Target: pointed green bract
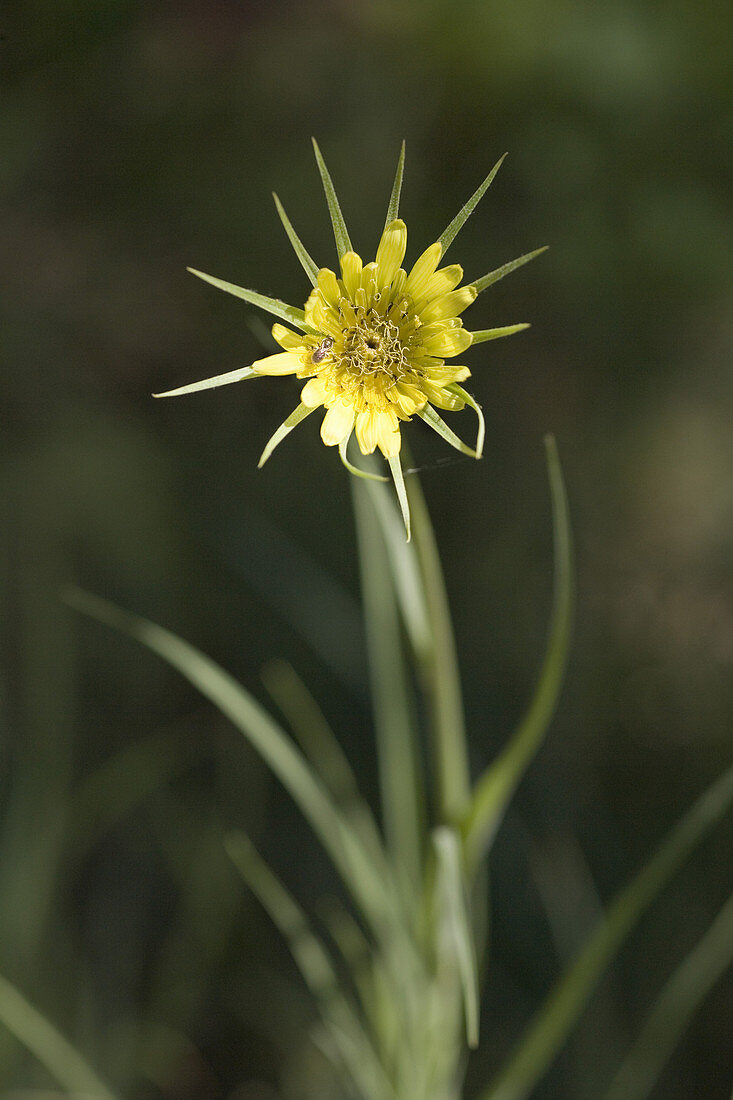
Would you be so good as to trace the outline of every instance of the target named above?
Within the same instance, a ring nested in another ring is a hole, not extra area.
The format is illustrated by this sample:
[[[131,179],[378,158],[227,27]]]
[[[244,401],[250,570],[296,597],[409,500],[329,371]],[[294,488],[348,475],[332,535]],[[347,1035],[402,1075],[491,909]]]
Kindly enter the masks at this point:
[[[505,153],[496,163],[487,177],[459,212],[440,237],[439,241],[442,246],[442,255],[444,256],[448,248],[472,213],[493,181],[507,154]]]
[[[463,994],[466,1034],[468,1046],[475,1049],[478,1045],[479,1031],[479,985],[477,963],[468,898],[468,889],[462,868],[462,854],[459,836],[455,829],[444,826],[435,830],[432,837],[436,860],[436,909],[447,925],[447,931],[455,953],[455,962]]]
[[[293,429],[315,410],[314,409],[301,403],[286,419],[273,434],[264,449],[258,463],[258,468],[261,468],[267,461],[275,449]]]
[[[392,222],[398,219],[399,212],[399,206],[404,169],[406,146],[405,141],[403,140],[389,202],[388,209],[385,221],[385,229]]]
[[[353,250],[345,222],[330,174],[324,161],[316,139],[312,138],[313,146],[317,164],[321,178],[332,223],[339,260],[346,253]]]
[[[386,476],[363,470],[353,464],[348,458],[347,451],[351,435],[342,440],[339,446],[339,453],[342,463],[351,474],[362,479],[380,482],[389,482]]]
[[[546,651],[537,686],[525,716],[508,744],[493,764],[488,767],[476,784],[463,831],[467,864],[470,870],[475,868],[491,843],[517,785],[542,741],[554,713],[561,689],[570,646],[574,600],[572,539],[567,499],[555,439],[549,435],[545,441],[552,502],[555,562],[553,607]]]
[[[204,281],[228,293],[262,309],[288,322],[303,331],[313,332],[306,324],[304,311],[279,300],[270,298],[259,293],[224,281],[192,268],[188,267],[188,271]]]
[[[489,329],[476,331],[472,333],[473,340],[471,346],[484,342],[508,336],[524,330],[531,326],[527,323],[520,323],[512,325],[499,327]]]
[[[165,392],[152,394],[153,398],[165,398],[184,395],[235,383],[257,377],[262,377],[250,367],[244,367],[194,383]]]
[[[476,413],[478,421],[477,442],[476,440],[475,457],[478,459],[482,457],[485,437],[485,422],[483,412],[481,407],[470,394],[457,383],[451,383],[446,388],[451,392],[458,396]]]
[[[733,802],[733,768],[730,768],[702,794],[673,829],[652,858],[616,897],[571,965],[557,983],[497,1079],[482,1095],[481,1100],[525,1100],[533,1094],[537,1085],[563,1044],[607,966],[650,905],[711,829],[721,821]]]
[[[81,1056],[61,1034],[9,981],[0,976],[0,1021],[9,1032],[32,1053],[37,1060],[68,1094],[93,1098],[97,1100],[115,1100],[113,1095]]]
[[[436,411],[429,403],[416,413],[439,435],[454,448],[464,454],[474,458],[479,458],[480,454],[462,441],[442,419]]]
[[[491,285],[538,256],[548,250],[549,246],[544,246],[529,253],[525,254],[490,272],[481,278],[473,281],[471,285],[476,289],[477,293],[481,292]]]
[[[295,253],[309,279],[314,287],[317,285],[317,279],[318,269],[315,263],[305,248],[291,223],[277,194],[273,191],[273,197],[278,214]]]
[[[398,498],[407,536],[407,542],[411,540],[410,511],[401,463],[399,455],[389,457],[388,461]]]

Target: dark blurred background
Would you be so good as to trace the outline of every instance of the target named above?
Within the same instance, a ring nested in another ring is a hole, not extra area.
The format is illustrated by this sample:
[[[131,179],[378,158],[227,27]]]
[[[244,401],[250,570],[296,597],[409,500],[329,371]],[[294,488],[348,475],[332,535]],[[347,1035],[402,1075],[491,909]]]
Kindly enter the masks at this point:
[[[475,771],[503,744],[521,714],[542,655],[551,591],[551,531],[542,434],[557,433],[578,541],[578,618],[572,666],[550,738],[521,786],[494,852],[492,954],[479,1053],[470,1062],[467,1097],[494,1071],[602,905],[651,851],[684,808],[731,760],[733,629],[733,490],[730,155],[733,126],[729,4],[446,0],[239,2],[232,0],[6,0],[1,17],[2,371],[0,378],[3,598],[1,709],[0,970],[69,1035],[107,1079],[135,1100],[331,1096],[321,1065],[304,1040],[310,1008],[283,944],[229,868],[220,846],[222,827],[244,826],[309,910],[334,887],[324,860],[287,799],[229,725],[153,655],[63,607],[58,588],[71,580],[170,627],[209,653],[266,702],[260,670],[276,656],[290,660],[312,688],[373,795],[375,771],[347,476],[310,421],[258,472],[260,448],[298,399],[292,380],[269,380],[160,403],[149,394],[238,367],[262,355],[268,319],[186,275],[186,264],[301,305],[309,288],[278,222],[269,192],[275,188],[316,261],[334,266],[334,247],[309,139],[316,134],[332,172],[357,251],[373,258],[401,139],[408,143],[402,210],[410,231],[409,261],[436,237],[504,150],[511,155],[451,254],[472,278],[544,243],[552,250],[484,294],[466,317],[469,328],[532,321],[530,331],[468,352],[473,391],[488,415],[486,459],[477,465],[433,444],[418,423],[408,431],[439,536],[460,648]],[[657,989],[709,925],[730,890],[731,822],[710,838],[625,947],[538,1096],[587,1100],[602,1093]],[[654,1095],[728,1097],[733,1069],[730,979],[707,998]],[[0,1094],[48,1081],[30,1056],[0,1033]]]

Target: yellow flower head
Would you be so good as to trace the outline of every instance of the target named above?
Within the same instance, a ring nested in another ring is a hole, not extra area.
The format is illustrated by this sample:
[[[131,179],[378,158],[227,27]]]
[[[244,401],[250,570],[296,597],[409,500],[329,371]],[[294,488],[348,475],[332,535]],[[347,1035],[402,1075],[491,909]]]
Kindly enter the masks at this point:
[[[364,456],[379,449],[389,463],[409,532],[409,516],[400,459],[401,439],[400,423],[418,415],[454,447],[479,459],[483,443],[483,419],[479,405],[459,384],[470,376],[469,367],[448,362],[466,351],[471,344],[511,334],[529,326],[520,324],[468,333],[459,317],[482,290],[544,250],[538,249],[460,288],[464,270],[457,264],[439,266],[447,249],[491,183],[501,160],[436,242],[427,247],[408,271],[403,265],[407,244],[407,229],[398,212],[404,162],[403,143],[385,225],[374,262],[365,264],[353,249],[328,170],[314,140],[315,153],[330,212],[339,256],[340,275],[328,268],[318,269],[296,234],[277,196],[275,204],[291,243],[313,287],[303,310],[190,269],[204,280],[278,316],[292,327],[276,322],[271,333],[283,351],[257,361],[250,366],[156,396],[173,396],[259,376],[288,374],[305,381],[298,406],[271,438],[259,461],[262,466],[279,442],[315,408],[325,407],[320,436],[327,446],[338,446],[343,463],[357,476],[375,476],[352,465],[346,453],[353,434]],[[475,449],[460,441],[435,410],[457,411],[469,404],[480,420]]]

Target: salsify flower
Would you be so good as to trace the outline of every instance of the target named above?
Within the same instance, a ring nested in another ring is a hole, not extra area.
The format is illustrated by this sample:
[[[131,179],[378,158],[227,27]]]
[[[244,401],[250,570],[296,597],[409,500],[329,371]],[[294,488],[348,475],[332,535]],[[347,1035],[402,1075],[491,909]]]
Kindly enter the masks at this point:
[[[255,377],[289,375],[305,381],[297,408],[273,434],[259,461],[261,467],[284,437],[315,409],[325,408],[320,437],[327,446],[336,446],[346,467],[356,476],[384,479],[351,463],[346,452],[353,435],[363,456],[379,449],[389,464],[409,536],[409,509],[400,459],[402,423],[417,415],[459,451],[479,459],[483,451],[484,423],[480,406],[461,385],[470,375],[469,367],[452,362],[474,344],[515,333],[529,326],[524,323],[471,332],[465,329],[460,316],[482,290],[545,250],[538,248],[462,287],[463,269],[459,264],[441,265],[447,249],[492,182],[504,158],[500,160],[437,241],[424,250],[408,271],[403,265],[407,247],[407,226],[398,216],[405,148],[403,142],[383,232],[373,261],[365,264],[353,249],[330,175],[314,138],[314,148],[332,222],[339,259],[339,272],[317,267],[294,230],[276,194],[275,203],[284,228],[313,287],[303,310],[189,268],[196,276],[281,318],[271,331],[282,351],[258,360],[251,365],[155,396],[176,396]],[[447,425],[436,410],[457,411],[468,405],[479,417],[476,447],[467,446]]]

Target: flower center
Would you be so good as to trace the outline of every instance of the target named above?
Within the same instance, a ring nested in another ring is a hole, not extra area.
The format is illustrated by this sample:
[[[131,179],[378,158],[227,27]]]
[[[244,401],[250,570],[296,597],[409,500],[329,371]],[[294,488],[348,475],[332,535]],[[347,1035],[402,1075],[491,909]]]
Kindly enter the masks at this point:
[[[408,368],[406,349],[402,342],[400,329],[397,324],[372,309],[357,312],[355,323],[344,328],[342,348],[335,357],[340,368],[356,380],[366,376],[385,375],[391,380],[397,380],[405,374]]]

